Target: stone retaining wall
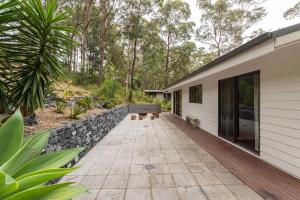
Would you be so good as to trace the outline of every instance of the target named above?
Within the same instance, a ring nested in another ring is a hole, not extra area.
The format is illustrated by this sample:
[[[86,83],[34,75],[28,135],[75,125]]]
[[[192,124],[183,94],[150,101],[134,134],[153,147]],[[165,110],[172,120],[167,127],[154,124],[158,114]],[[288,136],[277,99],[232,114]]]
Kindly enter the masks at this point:
[[[125,118],[128,113],[128,106],[121,106],[123,107],[114,108],[108,111],[92,117],[84,119],[69,123],[57,128],[53,129],[50,136],[48,144],[45,150],[47,153],[65,149],[80,147],[84,147],[87,149],[79,155],[80,156],[67,165],[69,167],[73,165],[82,157],[86,154],[88,150],[95,146],[105,135],[121,121]]]

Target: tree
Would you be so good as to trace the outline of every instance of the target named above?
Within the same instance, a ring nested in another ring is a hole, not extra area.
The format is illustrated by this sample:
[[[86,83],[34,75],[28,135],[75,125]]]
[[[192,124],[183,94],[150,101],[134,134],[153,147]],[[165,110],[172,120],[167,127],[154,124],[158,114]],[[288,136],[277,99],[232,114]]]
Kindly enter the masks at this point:
[[[286,11],[285,11],[283,15],[285,19],[290,20],[294,18],[299,18],[300,16],[300,2],[298,2],[298,3],[294,5],[295,6],[291,8]]]
[[[172,49],[175,48],[191,38],[191,34],[193,33],[193,29],[194,23],[187,21],[190,17],[191,13],[189,6],[187,3],[180,0],[173,0],[175,1],[167,0],[160,8],[156,20],[157,20],[160,28],[160,35],[164,43],[165,49],[165,87],[167,87],[169,83],[170,69],[170,64],[171,60],[176,63],[174,56],[172,59]]]
[[[11,79],[10,73],[11,69],[8,62],[5,56],[5,51],[0,47],[0,103],[1,101],[0,108],[0,113],[5,113],[9,111],[9,94]],[[16,14],[13,9],[9,9],[16,6],[16,2],[12,1],[2,1],[0,0],[0,34],[2,38],[7,39],[6,33],[10,30],[10,27],[6,24],[10,24],[14,22],[15,18],[15,14]]]
[[[217,57],[218,57],[241,45],[248,36],[245,35],[245,32],[265,16],[266,12],[264,8],[259,6],[260,2],[257,0],[244,0],[240,1],[234,0],[218,0],[214,3],[209,0],[198,0],[198,6],[202,13],[201,19],[201,26],[197,30],[196,36],[198,41],[209,47],[210,51],[216,52]]]
[[[12,79],[9,94],[12,107],[21,107],[22,112],[26,115],[31,114],[38,108],[43,107],[45,97],[52,86],[53,82],[58,80],[64,76],[64,72],[61,65],[61,60],[63,60],[63,56],[67,54],[68,48],[72,43],[72,40],[67,36],[70,31],[64,24],[69,16],[65,13],[57,13],[58,4],[56,0],[48,1],[43,5],[41,1],[31,0],[24,0],[18,1],[16,5],[12,5],[9,9],[14,12],[12,20],[7,26],[9,29],[1,33],[3,38],[0,43],[0,63],[6,69],[12,69],[9,75]]]
[[[99,29],[100,27],[99,33],[100,31],[99,40],[100,38],[99,45],[99,70],[100,78],[103,79],[105,75],[104,74],[105,69],[104,66],[104,61],[108,59],[105,56],[105,52],[108,50],[110,42],[120,35],[121,31],[115,29],[118,24],[118,19],[117,19],[119,15],[120,9],[122,3],[120,1],[116,0],[102,0],[100,1],[99,10],[99,16],[100,24]]]
[[[129,56],[131,56],[130,71],[130,87],[129,100],[133,99],[132,98],[132,93],[134,89],[134,78],[137,59],[137,56],[140,40],[142,37],[144,28],[144,24],[146,19],[144,17],[152,11],[152,4],[151,0],[127,0],[125,1],[124,2],[124,10],[125,15],[124,18],[124,33],[126,36],[128,40],[128,47],[132,50],[129,50],[133,53]]]
[[[137,72],[137,80],[139,80],[139,89],[160,89],[164,88],[165,72],[164,68],[165,58],[164,54],[165,50],[165,46],[163,41],[160,36],[160,28],[156,22],[156,20],[151,20],[145,24],[144,30],[145,30],[142,38],[141,51],[141,58],[139,70]]]

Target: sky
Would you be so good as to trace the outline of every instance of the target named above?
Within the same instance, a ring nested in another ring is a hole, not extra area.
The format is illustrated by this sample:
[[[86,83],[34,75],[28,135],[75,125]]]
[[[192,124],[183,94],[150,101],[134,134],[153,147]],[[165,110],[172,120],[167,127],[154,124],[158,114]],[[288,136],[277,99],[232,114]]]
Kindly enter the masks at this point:
[[[256,24],[253,28],[254,30],[260,28],[261,28],[266,31],[272,31],[292,25],[298,23],[300,23],[300,19],[289,20],[285,20],[284,16],[283,18],[283,13],[288,9],[294,6],[300,0],[267,0],[262,4],[266,9],[268,14],[267,15],[263,20]],[[195,22],[197,24],[199,24],[201,14],[200,14],[199,10],[196,5],[197,0],[185,0],[186,2],[190,4],[191,9],[192,13],[191,20]]]

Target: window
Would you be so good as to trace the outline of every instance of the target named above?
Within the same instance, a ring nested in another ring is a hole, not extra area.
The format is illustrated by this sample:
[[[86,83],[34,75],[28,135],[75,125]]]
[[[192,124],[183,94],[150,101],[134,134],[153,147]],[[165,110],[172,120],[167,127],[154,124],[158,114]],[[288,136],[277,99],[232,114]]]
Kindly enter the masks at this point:
[[[200,85],[194,86],[189,88],[189,102],[192,103],[197,103],[202,104],[202,84]]]

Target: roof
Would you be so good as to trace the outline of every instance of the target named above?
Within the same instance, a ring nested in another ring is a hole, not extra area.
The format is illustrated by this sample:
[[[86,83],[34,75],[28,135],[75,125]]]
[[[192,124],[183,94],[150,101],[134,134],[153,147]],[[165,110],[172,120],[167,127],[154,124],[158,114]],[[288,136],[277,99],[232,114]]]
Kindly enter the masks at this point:
[[[164,93],[164,90],[158,90],[152,89],[154,90],[149,89],[148,90],[144,90],[144,92],[146,92],[150,93],[148,92],[153,93]]]
[[[171,87],[181,82],[201,73],[210,69],[216,66],[221,63],[226,61],[242,53],[259,45],[265,42],[290,33],[295,32],[300,30],[300,23],[281,29],[271,32],[267,32],[242,45],[241,46],[218,58],[212,62],[197,69],[191,73],[176,81],[169,85],[166,89]]]

